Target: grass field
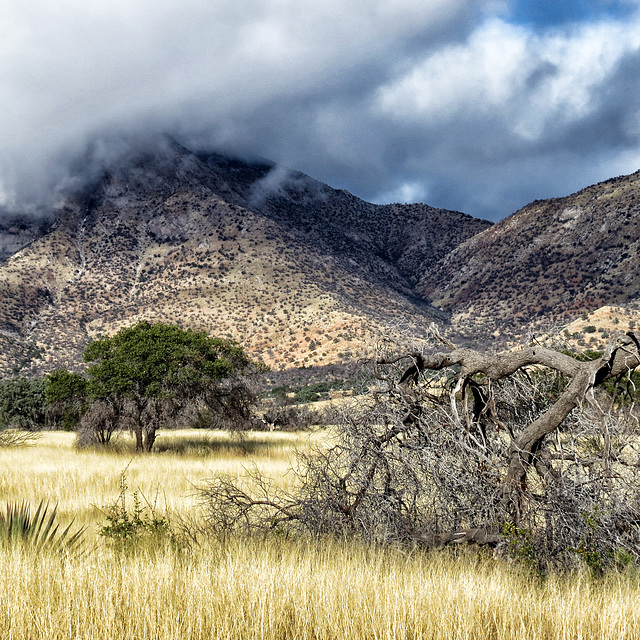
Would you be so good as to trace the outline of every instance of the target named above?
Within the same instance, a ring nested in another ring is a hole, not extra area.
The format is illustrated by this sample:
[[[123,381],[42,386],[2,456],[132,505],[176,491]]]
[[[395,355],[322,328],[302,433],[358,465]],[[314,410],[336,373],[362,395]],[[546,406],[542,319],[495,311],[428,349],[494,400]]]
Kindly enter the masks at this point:
[[[631,574],[613,575],[595,582],[585,574],[540,580],[515,566],[470,554],[460,557],[407,549],[370,547],[347,541],[314,541],[278,539],[213,540],[187,550],[165,543],[147,544],[124,551],[108,546],[96,532],[104,522],[104,506],[117,499],[124,469],[130,492],[139,491],[162,512],[177,517],[195,513],[197,486],[217,472],[240,477],[252,463],[286,487],[294,481],[288,470],[294,446],[308,447],[309,435],[273,433],[253,435],[240,447],[225,435],[184,432],[162,432],[157,444],[162,453],[135,457],[126,441],[115,452],[75,452],[71,433],[46,433],[30,447],[0,450],[0,502],[28,500],[33,506],[43,498],[59,505],[61,520],[88,527],[85,551],[80,555],[36,554],[26,549],[0,547],[0,639],[164,640],[227,639],[396,639],[450,639],[551,640],[640,638],[640,578]]]

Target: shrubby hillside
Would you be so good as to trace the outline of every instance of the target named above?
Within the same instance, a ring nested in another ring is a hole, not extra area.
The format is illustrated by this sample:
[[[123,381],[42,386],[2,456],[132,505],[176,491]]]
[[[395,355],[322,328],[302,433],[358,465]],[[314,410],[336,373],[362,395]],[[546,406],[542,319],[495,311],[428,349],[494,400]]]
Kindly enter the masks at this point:
[[[640,172],[606,181],[564,198],[534,202],[496,225],[460,213],[418,204],[375,205],[262,159],[239,159],[215,153],[194,153],[167,137],[156,137],[136,146],[122,147],[106,161],[98,148],[88,151],[78,175],[57,198],[57,206],[36,216],[0,217],[0,373],[32,375],[59,367],[75,367],[90,340],[144,320],[169,323],[240,341],[251,355],[276,369],[333,364],[361,356],[379,336],[425,336],[425,328],[434,320],[460,343],[510,343],[530,332],[541,333],[560,328],[606,305],[628,308],[637,302],[640,274],[639,244]],[[591,342],[593,336],[573,337]]]
[[[150,140],[144,148],[127,149],[108,165],[89,153],[82,179],[59,200],[59,205],[32,225],[10,221],[0,231],[5,254],[15,251],[0,270],[0,371],[42,372],[58,366],[76,366],[88,341],[144,319],[171,323],[242,341],[250,353],[274,368],[330,363],[353,357],[369,339],[401,325],[420,333],[428,322],[446,316],[415,295],[414,285],[424,269],[467,238],[490,225],[465,215],[421,205],[374,205],[266,161],[244,161],[219,155],[196,155],[168,138]]]

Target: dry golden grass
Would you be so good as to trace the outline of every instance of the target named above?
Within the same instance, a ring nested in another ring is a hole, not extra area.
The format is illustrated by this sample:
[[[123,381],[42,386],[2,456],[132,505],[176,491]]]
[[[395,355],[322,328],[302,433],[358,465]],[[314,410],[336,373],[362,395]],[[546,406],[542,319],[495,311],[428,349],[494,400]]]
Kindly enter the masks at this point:
[[[292,479],[285,475],[294,442],[304,446],[308,437],[273,433],[252,436],[258,442],[269,442],[272,446],[256,447],[250,457],[230,448],[211,455],[189,453],[134,456],[129,454],[74,452],[69,434],[45,434],[33,447],[0,451],[1,479],[0,501],[27,499],[33,503],[43,497],[59,502],[65,514],[93,527],[85,554],[76,556],[36,555],[25,550],[0,548],[0,638],[11,640],[108,640],[285,639],[398,639],[535,640],[640,638],[640,590],[636,576],[622,575],[594,581],[585,575],[539,580],[510,565],[470,555],[458,558],[419,551],[367,546],[345,541],[310,541],[285,539],[216,541],[185,551],[168,546],[143,546],[124,553],[106,545],[94,534],[102,516],[92,505],[102,506],[118,497],[120,475],[126,466],[129,486],[153,496],[159,490],[159,506],[181,514],[192,510],[194,486],[215,472],[243,475],[243,467],[253,462],[286,486]],[[194,439],[193,431],[163,434],[167,438]]]
[[[91,527],[102,518],[101,508],[113,502],[118,496],[122,474],[126,471],[126,481],[130,491],[139,491],[148,501],[156,503],[160,511],[181,514],[190,511],[195,503],[197,486],[217,473],[237,478],[255,464],[262,473],[278,479],[278,484],[286,487],[293,479],[288,473],[293,448],[306,446],[312,436],[274,432],[249,434],[242,442],[223,432],[214,433],[191,430],[159,431],[156,446],[165,452],[144,456],[134,454],[133,439],[121,436],[114,451],[76,451],[73,446],[75,434],[62,432],[45,432],[31,446],[16,448],[0,448],[0,502],[25,500],[36,505],[42,498],[57,506],[62,521],[73,518],[81,525]],[[171,454],[172,449],[185,451]]]
[[[0,551],[4,570],[0,582],[0,637],[26,639],[80,638],[90,640],[122,638],[180,640],[208,638],[251,639],[309,638],[452,639],[550,640],[588,638],[607,640],[640,637],[637,582],[624,576],[597,583],[583,577],[561,580],[535,581],[506,567],[467,559],[451,559],[419,553],[409,554],[335,542],[309,543],[285,541],[234,540],[222,545],[201,549],[186,558],[171,550],[156,553],[118,554],[101,546],[85,557],[67,558],[29,555],[19,551]]]

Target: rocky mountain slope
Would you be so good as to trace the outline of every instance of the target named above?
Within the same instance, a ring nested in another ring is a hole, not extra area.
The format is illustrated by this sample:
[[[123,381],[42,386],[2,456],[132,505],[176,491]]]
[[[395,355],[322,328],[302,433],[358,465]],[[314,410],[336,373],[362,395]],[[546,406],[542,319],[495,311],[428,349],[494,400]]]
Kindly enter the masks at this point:
[[[48,230],[51,221],[47,218],[36,218],[32,215],[7,216],[4,220],[0,215],[0,265],[6,262],[10,256],[14,254],[31,242],[43,236]]]
[[[560,326],[585,312],[607,305],[616,305],[636,300],[640,292],[640,172],[596,184],[568,197],[533,202],[504,220],[463,243],[423,275],[416,289],[436,305],[451,313],[454,325],[463,333],[480,338],[513,336],[539,327]]]
[[[214,154],[194,154],[166,137],[127,150],[105,164],[96,154],[86,157],[86,171],[49,215],[47,224],[6,223],[0,234],[5,263],[0,268],[0,371],[42,372],[58,366],[77,366],[88,340],[142,319],[170,322],[239,340],[254,356],[277,368],[325,363],[350,358],[375,336],[408,329],[419,334],[432,319],[446,317],[416,294],[415,283],[457,245],[491,225],[462,214],[419,205],[372,205],[299,174],[264,161],[249,162]]]

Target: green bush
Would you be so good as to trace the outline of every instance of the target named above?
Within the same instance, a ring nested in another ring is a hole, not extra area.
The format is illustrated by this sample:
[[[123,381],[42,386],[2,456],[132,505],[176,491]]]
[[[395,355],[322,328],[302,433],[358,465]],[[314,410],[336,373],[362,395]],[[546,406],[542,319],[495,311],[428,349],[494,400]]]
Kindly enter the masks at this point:
[[[45,396],[47,405],[48,425],[68,431],[75,430],[82,416],[86,411],[89,405],[88,398],[88,380],[81,375],[62,369],[52,371],[46,378]]]
[[[577,554],[580,559],[589,570],[594,577],[599,577],[603,575],[610,559],[615,556],[613,548],[603,548],[597,544],[597,533],[600,526],[600,518],[603,516],[597,508],[592,512],[582,514],[587,530],[585,534],[581,537],[577,547],[570,547],[569,550]]]
[[[45,397],[45,382],[41,379],[29,379],[20,377],[0,381],[0,429],[11,428],[25,430],[37,429],[43,427],[45,423],[46,406]]]
[[[535,541],[533,533],[528,529],[516,526],[513,522],[503,522],[500,528],[500,533],[506,538],[509,555],[516,561],[535,573],[540,573],[540,568],[539,563],[535,548]]]
[[[307,385],[297,387],[283,386],[278,386],[271,389],[270,394],[285,404],[305,404],[328,398],[330,390],[341,389],[352,385],[342,380],[334,380],[307,384]]]
[[[104,508],[104,513],[107,523],[100,528],[99,535],[120,549],[132,548],[142,543],[151,542],[156,543],[164,539],[173,537],[171,527],[168,518],[157,513],[155,507],[148,502],[140,492],[134,491],[132,495],[133,503],[131,511],[127,504],[126,469],[121,476],[120,485],[120,491],[117,499],[110,505]]]

